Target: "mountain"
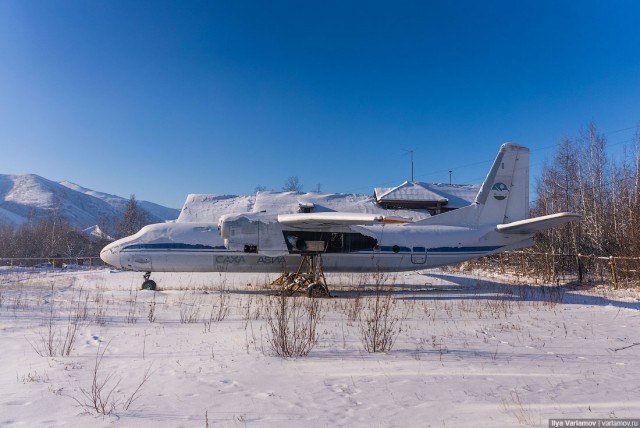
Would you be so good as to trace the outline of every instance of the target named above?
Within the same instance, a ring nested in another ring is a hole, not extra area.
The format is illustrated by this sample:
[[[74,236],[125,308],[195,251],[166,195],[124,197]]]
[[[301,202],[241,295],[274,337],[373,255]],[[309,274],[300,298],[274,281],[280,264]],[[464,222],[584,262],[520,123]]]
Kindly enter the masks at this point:
[[[69,181],[61,181],[60,184],[68,188],[102,200],[113,206],[120,212],[124,212],[129,199],[85,188]],[[158,222],[176,219],[180,212],[180,210],[159,205],[151,202],[138,200],[137,204],[153,217],[159,219]]]
[[[122,217],[129,199],[91,190],[67,181],[57,183],[34,174],[16,175],[0,175],[0,224],[23,225],[31,219],[39,219],[57,215],[66,220],[72,225],[80,229],[85,229],[97,225],[108,234],[113,234],[115,225]],[[181,210],[169,208],[145,201],[138,201],[139,207],[145,210],[148,214],[150,224],[176,219]]]

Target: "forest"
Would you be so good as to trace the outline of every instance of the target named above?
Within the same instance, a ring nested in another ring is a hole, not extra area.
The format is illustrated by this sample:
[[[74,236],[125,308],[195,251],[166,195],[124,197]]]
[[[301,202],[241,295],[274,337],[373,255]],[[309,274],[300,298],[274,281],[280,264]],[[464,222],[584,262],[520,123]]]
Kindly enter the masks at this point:
[[[100,225],[102,230],[113,231],[115,236],[111,237],[106,235],[98,236],[89,235],[71,225],[62,216],[58,215],[58,210],[53,210],[51,215],[46,218],[34,218],[20,227],[16,227],[9,225],[0,225],[0,259],[52,259],[56,258],[67,259],[98,258],[102,248],[111,242],[112,238],[118,239],[135,233],[148,223],[148,213],[140,207],[134,195],[131,195],[121,219],[112,220],[107,224]]]
[[[640,128],[636,126],[636,133],[629,143],[620,147],[620,156],[613,157],[608,149],[606,136],[599,132],[595,123],[591,123],[575,137],[565,137],[557,145],[553,159],[546,161],[535,184],[536,198],[531,205],[531,216],[544,215],[559,212],[576,212],[582,216],[582,220],[543,233],[536,237],[535,251],[545,253],[624,257],[640,257]]]

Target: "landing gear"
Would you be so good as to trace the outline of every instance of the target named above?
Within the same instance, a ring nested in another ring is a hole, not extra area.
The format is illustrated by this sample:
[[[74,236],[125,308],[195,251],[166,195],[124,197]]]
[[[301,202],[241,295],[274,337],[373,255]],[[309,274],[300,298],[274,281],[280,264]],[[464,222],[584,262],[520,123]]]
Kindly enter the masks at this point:
[[[306,291],[307,291],[307,296],[313,298],[322,298],[331,297],[328,289],[326,283],[320,282],[315,282],[308,287]]]
[[[326,298],[331,296],[326,283],[321,261],[321,254],[317,253],[303,255],[296,273],[284,273],[271,284],[283,286],[280,294],[290,296],[303,291],[308,297],[317,298]]]
[[[144,277],[144,281],[142,285],[142,289],[145,290],[156,290],[157,287],[156,282],[150,279],[151,272],[146,272],[143,277]]]

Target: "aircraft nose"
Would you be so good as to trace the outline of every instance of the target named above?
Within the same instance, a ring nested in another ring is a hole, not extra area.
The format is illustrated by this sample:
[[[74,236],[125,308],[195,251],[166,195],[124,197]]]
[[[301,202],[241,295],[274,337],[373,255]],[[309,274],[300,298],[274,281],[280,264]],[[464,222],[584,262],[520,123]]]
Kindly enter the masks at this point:
[[[120,262],[120,257],[118,249],[111,244],[103,248],[100,254],[100,258],[106,263],[112,266],[119,268],[121,267]]]

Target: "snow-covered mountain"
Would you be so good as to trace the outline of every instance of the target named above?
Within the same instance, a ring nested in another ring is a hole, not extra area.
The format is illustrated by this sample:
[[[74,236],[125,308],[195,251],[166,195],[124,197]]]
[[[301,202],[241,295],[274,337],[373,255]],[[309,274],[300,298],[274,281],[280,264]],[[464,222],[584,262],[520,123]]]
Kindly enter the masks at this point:
[[[113,225],[121,219],[129,199],[91,190],[67,181],[57,183],[34,174],[16,175],[6,175],[0,174],[0,224],[22,225],[30,219],[44,218],[57,215],[65,219],[72,225],[82,229],[98,225],[103,230],[107,233],[113,233]],[[140,207],[147,211],[149,217],[149,221],[153,223],[176,219],[181,211],[144,201],[138,201]]]
[[[120,212],[124,212],[129,199],[109,194],[88,189],[74,183],[67,181],[61,181],[60,184],[71,189],[102,200],[113,206]],[[178,209],[170,208],[147,201],[138,200],[136,203],[154,218],[160,219],[160,221],[171,220],[176,219],[181,210]]]

